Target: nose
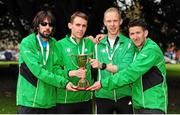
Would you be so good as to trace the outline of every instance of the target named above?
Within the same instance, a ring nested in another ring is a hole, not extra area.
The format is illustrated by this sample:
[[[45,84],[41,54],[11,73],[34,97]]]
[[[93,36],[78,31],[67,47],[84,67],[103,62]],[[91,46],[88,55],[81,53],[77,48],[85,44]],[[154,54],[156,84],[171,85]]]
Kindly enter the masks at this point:
[[[114,24],[113,20],[112,22],[111,20],[110,25],[113,26]]]
[[[138,38],[136,34],[132,34],[134,35],[130,35],[131,39],[136,40]]]

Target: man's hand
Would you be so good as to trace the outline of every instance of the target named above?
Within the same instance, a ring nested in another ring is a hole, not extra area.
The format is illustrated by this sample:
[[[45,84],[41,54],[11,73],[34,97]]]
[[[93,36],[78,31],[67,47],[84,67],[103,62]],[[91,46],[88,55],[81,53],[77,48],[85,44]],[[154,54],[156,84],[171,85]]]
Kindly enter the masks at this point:
[[[92,40],[93,43],[97,44],[107,35],[105,34],[98,34],[98,36],[97,34],[95,38],[92,36],[91,35],[86,37],[86,38],[90,38],[88,39]]]
[[[84,79],[86,76],[86,69],[82,68],[77,69],[79,70],[73,70],[69,72],[69,76],[71,77],[78,76],[76,77],[80,78]]]
[[[101,68],[101,63],[99,62],[97,62],[99,61],[95,59],[89,58],[91,66],[94,68]]]
[[[95,38],[98,42],[102,40],[106,35],[107,34],[100,34],[96,35],[96,38]]]
[[[74,85],[70,82],[68,82],[67,86],[66,84],[66,89],[70,91],[78,91],[76,88],[78,87]]]
[[[100,81],[96,81],[93,85],[87,88],[86,90],[91,90],[92,91],[97,90],[101,88],[101,84]]]
[[[92,36],[87,36],[87,38],[89,38],[93,43],[98,44],[99,42],[97,39]]]

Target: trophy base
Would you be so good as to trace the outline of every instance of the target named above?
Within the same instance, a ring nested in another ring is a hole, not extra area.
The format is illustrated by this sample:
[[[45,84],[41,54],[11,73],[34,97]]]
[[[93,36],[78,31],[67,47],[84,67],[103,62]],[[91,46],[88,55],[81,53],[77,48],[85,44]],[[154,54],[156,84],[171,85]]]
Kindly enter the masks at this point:
[[[78,87],[75,89],[80,90],[85,90],[89,87]]]

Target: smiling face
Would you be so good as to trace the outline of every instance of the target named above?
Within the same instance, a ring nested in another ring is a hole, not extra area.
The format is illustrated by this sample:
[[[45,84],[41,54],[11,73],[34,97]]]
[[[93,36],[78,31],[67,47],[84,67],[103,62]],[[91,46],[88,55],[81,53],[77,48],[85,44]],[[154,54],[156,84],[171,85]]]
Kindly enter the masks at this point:
[[[105,13],[104,18],[104,24],[106,27],[108,31],[108,35],[111,39],[111,37],[119,35],[121,21],[120,17],[118,13],[114,11],[110,11],[110,12]]]
[[[52,32],[53,28],[52,24],[46,19],[48,18],[44,19],[44,21],[39,24],[38,29],[38,34],[45,40],[49,38]]]
[[[78,39],[78,41],[82,39],[86,31],[87,27],[87,20],[84,19],[78,16],[76,16],[72,22],[68,23],[69,30],[70,28],[71,30],[71,36],[77,39]]]
[[[140,49],[142,47],[146,40],[148,33],[148,31],[140,26],[132,26],[134,27],[130,27],[129,30],[129,36],[137,47]]]

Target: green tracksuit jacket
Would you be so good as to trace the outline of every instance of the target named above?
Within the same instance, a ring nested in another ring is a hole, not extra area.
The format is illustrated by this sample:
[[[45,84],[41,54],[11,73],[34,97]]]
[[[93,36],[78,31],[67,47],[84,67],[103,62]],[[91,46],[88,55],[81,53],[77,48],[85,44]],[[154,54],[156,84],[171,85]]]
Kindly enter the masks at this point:
[[[56,69],[60,67],[56,65],[55,64],[57,59],[54,54],[56,40],[54,38],[50,38],[48,42],[49,42],[49,55],[47,61],[45,65],[43,63],[43,58],[40,46],[35,34],[34,33],[30,35],[23,39],[20,45],[19,64],[19,73],[17,87],[17,95],[16,97],[17,101],[17,105],[25,106],[29,107],[38,108],[48,108],[52,107],[56,105],[56,87],[58,87],[65,88],[66,84],[67,84],[68,80],[61,76],[51,73],[57,71],[58,74],[64,74],[63,71]]]
[[[69,77],[68,75],[68,71],[73,70],[77,70],[78,68],[73,63],[73,62],[76,63],[76,61],[74,57],[71,57],[71,55],[78,54],[78,50],[79,48],[79,52],[82,53],[82,47],[83,41],[84,39],[85,46],[84,50],[84,54],[92,54],[94,50],[94,43],[89,39],[83,38],[78,45],[74,44],[70,39],[70,37],[68,34],[66,37],[61,40],[57,42],[58,56],[59,62],[60,64],[61,62],[62,66],[66,72],[66,76],[65,77],[69,79],[74,85],[78,85],[77,84],[80,79],[79,78],[75,76],[76,77]],[[87,101],[91,99],[92,97],[92,92],[88,91],[78,91],[76,92],[68,91],[62,88],[58,88],[57,91],[57,103],[74,103]],[[93,81],[91,77],[91,73],[90,69],[91,67],[88,61],[88,63],[86,66],[87,71],[86,72],[86,78],[89,82],[91,86],[93,83]]]
[[[98,59],[101,63],[105,63],[107,64],[112,63],[113,65],[117,65],[118,69],[119,70],[117,71],[122,70],[125,68],[132,62],[134,53],[134,45],[132,45],[131,40],[123,35],[121,33],[118,38],[116,38],[115,44],[112,50],[110,46],[110,44],[109,46],[107,35],[103,40],[102,39],[98,45],[97,50],[98,48],[97,54],[98,52]],[[125,86],[112,90],[104,89],[106,88],[101,88],[101,89],[96,91],[96,97],[99,98],[104,98],[113,100],[117,101],[116,100],[126,96],[131,96],[132,89],[131,89],[130,85],[125,85]],[[114,74],[106,70],[100,70],[100,74],[102,74],[98,76],[98,79],[104,79],[112,76]],[[111,62],[110,56],[112,56],[112,60]]]
[[[102,87],[106,88],[113,89],[120,87],[124,85],[130,84],[132,85],[132,89],[133,107],[136,109],[140,109],[144,108],[149,109],[159,109],[167,113],[167,107],[168,103],[167,94],[166,73],[165,63],[162,51],[161,50],[158,45],[149,38],[148,37],[143,46],[140,50],[136,49],[136,50],[133,63],[132,63],[125,69],[121,71],[121,70],[116,74],[109,78],[102,81]]]

